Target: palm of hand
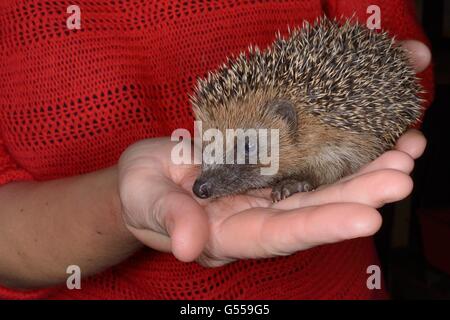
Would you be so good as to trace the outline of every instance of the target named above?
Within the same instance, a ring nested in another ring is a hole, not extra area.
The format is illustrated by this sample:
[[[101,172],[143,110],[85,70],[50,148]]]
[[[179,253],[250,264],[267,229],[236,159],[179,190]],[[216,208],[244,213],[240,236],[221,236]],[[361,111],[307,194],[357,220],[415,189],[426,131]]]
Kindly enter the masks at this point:
[[[381,224],[381,217],[375,208],[406,197],[412,189],[412,182],[408,175],[413,167],[413,158],[419,156],[425,145],[423,137],[413,130],[399,141],[397,151],[389,151],[353,175],[329,186],[324,186],[313,192],[297,194],[274,205],[270,200],[268,189],[252,195],[240,195],[213,200],[199,200],[191,192],[193,182],[198,172],[194,166],[171,164],[170,151],[173,145],[168,139],[155,139],[139,142],[124,153],[119,164],[120,190],[125,220],[130,231],[143,243],[157,250],[172,252],[181,261],[196,260],[205,266],[219,266],[234,260],[244,258],[261,258],[289,254],[315,246],[373,234],[378,230]]]

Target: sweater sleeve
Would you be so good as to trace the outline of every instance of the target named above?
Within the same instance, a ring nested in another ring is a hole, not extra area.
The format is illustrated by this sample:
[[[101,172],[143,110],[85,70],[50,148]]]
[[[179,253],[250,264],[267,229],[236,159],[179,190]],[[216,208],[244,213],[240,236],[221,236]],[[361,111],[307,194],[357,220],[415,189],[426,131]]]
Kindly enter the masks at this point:
[[[413,0],[326,0],[324,3],[325,10],[329,17],[349,17],[353,16],[361,23],[365,24],[372,13],[367,13],[367,8],[372,5],[377,5],[380,9],[381,28],[387,31],[398,40],[403,40],[412,39],[420,41],[424,43],[430,47],[430,43],[419,23],[416,17]],[[425,101],[424,106],[425,108],[429,107],[434,96],[434,78],[433,76],[432,63],[425,70],[418,74],[421,84],[425,91],[422,97]]]
[[[25,181],[33,179],[30,173],[25,170],[19,166],[9,153],[0,135],[0,186],[14,181]]]
[[[16,290],[7,288],[0,285],[0,300],[37,300],[50,299],[54,294],[58,290],[55,288],[46,288],[31,290]]]

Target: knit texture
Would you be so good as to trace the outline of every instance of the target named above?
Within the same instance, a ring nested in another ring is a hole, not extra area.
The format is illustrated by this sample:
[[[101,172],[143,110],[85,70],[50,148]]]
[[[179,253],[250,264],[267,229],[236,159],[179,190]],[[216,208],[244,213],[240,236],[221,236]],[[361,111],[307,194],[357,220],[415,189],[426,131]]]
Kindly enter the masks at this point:
[[[290,1],[256,0],[202,1],[119,0],[101,1],[77,0],[81,13],[81,30],[68,30],[66,26],[66,8],[73,3],[68,1],[2,0],[0,4],[0,184],[28,180],[42,181],[87,173],[115,164],[126,147],[140,139],[170,135],[175,128],[193,128],[193,116],[188,96],[193,90],[197,78],[218,67],[229,56],[243,51],[252,43],[264,48],[274,40],[276,31],[286,32],[290,28],[301,26],[303,19],[311,21],[324,14],[335,16],[354,16],[363,22],[367,19],[366,6],[376,4],[381,7],[382,26],[400,39],[410,38],[427,41],[415,20],[411,4],[405,0],[365,1],[354,0],[338,1],[302,0]],[[195,263],[181,263],[169,254],[143,249],[128,260],[82,282],[82,290],[68,290],[64,286],[23,292],[0,288],[0,298],[19,299],[39,298],[66,299],[357,299],[386,297],[383,290],[369,290],[366,285],[368,266],[378,262],[371,237],[315,248],[286,257],[262,260],[239,261],[219,268],[204,268]],[[433,94],[431,67],[420,75],[427,91],[426,98],[430,100]]]

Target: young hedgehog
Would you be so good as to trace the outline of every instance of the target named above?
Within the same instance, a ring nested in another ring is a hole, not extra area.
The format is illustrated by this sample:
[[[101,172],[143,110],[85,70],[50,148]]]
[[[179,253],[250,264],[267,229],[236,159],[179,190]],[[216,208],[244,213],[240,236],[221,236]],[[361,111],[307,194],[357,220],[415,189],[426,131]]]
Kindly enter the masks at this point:
[[[420,118],[422,101],[419,97],[421,89],[406,52],[385,32],[377,33],[351,20],[342,23],[322,17],[312,25],[305,23],[301,29],[291,32],[286,39],[279,34],[273,44],[265,51],[250,47],[249,52],[240,54],[237,58],[231,59],[214,73],[209,73],[206,79],[199,80],[195,93],[191,98],[196,119],[202,121],[203,129],[216,128],[223,132],[227,129],[279,129],[279,171],[274,175],[260,175],[261,164],[203,164],[201,173],[193,187],[193,192],[200,198],[216,197],[244,192],[255,188],[272,187],[272,200],[278,201],[298,192],[313,190],[322,184],[330,184],[354,172],[392,147],[401,134]]]

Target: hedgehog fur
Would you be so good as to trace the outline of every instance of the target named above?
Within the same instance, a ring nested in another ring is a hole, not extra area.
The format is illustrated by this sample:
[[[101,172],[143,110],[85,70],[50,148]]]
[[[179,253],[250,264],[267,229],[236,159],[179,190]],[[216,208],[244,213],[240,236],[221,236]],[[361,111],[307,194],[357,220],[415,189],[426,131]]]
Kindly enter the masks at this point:
[[[197,120],[202,120],[204,126],[222,129],[244,127],[279,127],[282,131],[281,142],[291,144],[280,150],[280,173],[275,177],[264,179],[246,174],[234,167],[211,168],[203,165],[203,171],[194,188],[194,193],[206,179],[215,191],[206,192],[208,196],[219,196],[261,187],[283,185],[283,181],[309,181],[308,189],[327,183],[332,183],[343,176],[351,173],[386,150],[390,149],[407,128],[418,121],[422,111],[421,88],[413,67],[409,64],[408,53],[386,32],[375,32],[350,19],[343,22],[322,17],[312,24],[305,22],[301,28],[293,30],[285,37],[278,34],[272,45],[264,51],[254,47],[234,58],[230,58],[218,70],[209,73],[205,79],[200,79],[191,100]],[[295,109],[297,125],[294,132],[278,122],[286,118],[268,110],[277,101],[286,101]],[[276,201],[302,189],[295,184],[286,190],[278,188],[274,197]],[[240,185],[222,187],[221,184],[231,184],[223,177],[230,174],[230,170],[240,171],[231,175]],[[328,146],[327,150],[320,149],[320,145]],[[341,146],[346,151],[338,154]],[[308,142],[305,134],[313,140]],[[319,145],[314,147],[313,142]]]

